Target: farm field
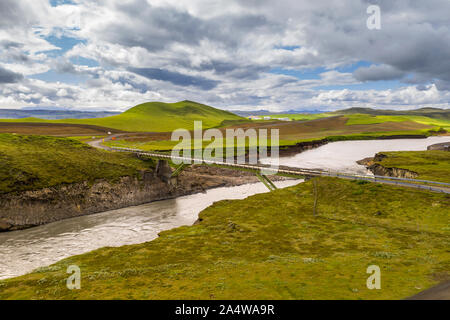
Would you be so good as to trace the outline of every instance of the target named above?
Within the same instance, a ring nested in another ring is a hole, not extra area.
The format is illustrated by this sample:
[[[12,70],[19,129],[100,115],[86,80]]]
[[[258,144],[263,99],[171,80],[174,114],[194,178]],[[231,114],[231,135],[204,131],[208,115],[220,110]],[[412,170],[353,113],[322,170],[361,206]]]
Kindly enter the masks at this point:
[[[374,139],[382,137],[405,136],[426,136],[431,134],[430,131],[439,129],[439,127],[410,121],[386,122],[367,124],[363,124],[347,125],[348,120],[348,116],[335,116],[302,122],[294,122],[274,121],[264,122],[256,121],[228,126],[227,129],[267,129],[270,137],[270,129],[279,129],[280,146],[286,146],[293,145],[299,142],[318,140],[326,138],[330,140],[341,140]],[[179,142],[171,141],[171,133],[130,133],[120,137],[117,141],[107,143],[107,145],[124,147],[137,148],[144,150],[158,150],[163,151],[170,150]],[[225,129],[222,128],[223,135],[225,136]],[[204,142],[205,147],[209,142]]]
[[[17,122],[0,122],[0,133],[24,134],[27,135],[39,135],[62,136],[82,136],[105,135],[109,132],[116,134],[122,132],[122,131],[114,129],[90,125],[69,124],[57,123],[49,123]]]

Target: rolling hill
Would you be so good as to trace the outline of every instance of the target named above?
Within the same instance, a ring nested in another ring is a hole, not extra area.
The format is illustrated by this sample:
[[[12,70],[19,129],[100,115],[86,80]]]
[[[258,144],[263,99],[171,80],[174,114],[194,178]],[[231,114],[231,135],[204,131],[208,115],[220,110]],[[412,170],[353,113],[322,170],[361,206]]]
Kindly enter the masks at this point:
[[[81,119],[45,120],[36,118],[14,119],[15,120],[6,119],[0,121],[15,122],[63,123],[71,124],[93,125],[126,131],[143,132],[166,132],[181,128],[192,130],[195,120],[203,121],[203,128],[207,128],[218,127],[223,125],[248,120],[229,112],[191,101],[186,100],[175,103],[149,102],[134,107],[118,115],[103,118]]]

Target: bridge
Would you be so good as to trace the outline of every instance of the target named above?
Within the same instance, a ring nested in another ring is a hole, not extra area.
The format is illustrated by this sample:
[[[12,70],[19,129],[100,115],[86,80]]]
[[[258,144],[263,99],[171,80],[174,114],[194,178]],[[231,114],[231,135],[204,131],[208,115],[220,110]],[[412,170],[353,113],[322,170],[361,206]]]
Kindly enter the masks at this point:
[[[146,152],[138,149],[115,147],[109,147],[108,149],[113,151],[133,153],[138,156],[142,156],[158,160],[156,171],[165,174],[167,179],[175,177],[187,166],[191,164],[196,163],[253,172],[266,187],[271,191],[276,189],[275,184],[270,180],[268,176],[273,175],[303,179],[309,179],[315,177],[335,177],[350,180],[368,181],[371,182],[408,187],[450,194],[450,183],[438,182],[434,181],[373,175],[364,175],[335,172],[317,169],[296,168],[290,167],[273,168],[259,164],[246,164],[230,163],[222,161],[217,161],[205,159],[197,159],[192,157],[174,156],[170,154],[152,151],[153,152]],[[182,163],[172,172],[168,164],[168,161]]]

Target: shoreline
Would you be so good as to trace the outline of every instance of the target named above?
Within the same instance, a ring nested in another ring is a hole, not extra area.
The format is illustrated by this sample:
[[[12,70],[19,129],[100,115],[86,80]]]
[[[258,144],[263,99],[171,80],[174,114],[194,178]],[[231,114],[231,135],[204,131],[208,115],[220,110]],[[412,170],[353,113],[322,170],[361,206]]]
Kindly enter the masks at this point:
[[[9,232],[28,229],[42,225],[75,217],[95,214],[107,211],[126,208],[158,201],[172,199],[204,192],[208,190],[223,187],[231,187],[260,182],[258,178],[250,173],[215,167],[195,165],[184,170],[179,176],[168,181],[164,181],[157,177],[153,171],[142,172],[140,179],[126,176],[121,178],[119,182],[113,183],[103,180],[99,180],[90,185],[86,181],[67,185],[56,186],[37,190],[10,194],[0,195],[3,210],[0,216],[0,232]],[[288,179],[283,177],[276,177],[273,181],[283,181]]]

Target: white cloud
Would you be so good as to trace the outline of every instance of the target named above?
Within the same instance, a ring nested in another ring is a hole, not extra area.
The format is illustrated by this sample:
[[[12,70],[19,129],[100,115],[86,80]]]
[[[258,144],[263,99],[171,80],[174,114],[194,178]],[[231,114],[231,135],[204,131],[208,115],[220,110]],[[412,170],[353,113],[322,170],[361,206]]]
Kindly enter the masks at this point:
[[[356,106],[372,106],[396,108],[434,106],[448,108],[450,81],[450,28],[447,14],[450,4],[447,0],[405,0],[397,1],[379,0],[382,17],[382,30],[370,31],[366,26],[368,1],[258,1],[240,0],[218,1],[194,0],[102,0],[98,1],[78,0],[74,3],[51,7],[48,1],[3,0],[0,9],[0,65],[6,70],[25,76],[21,82],[0,84],[0,107],[39,105],[47,105],[76,108],[123,109],[147,100],[174,101],[188,99],[227,108],[304,109],[316,108],[329,109]],[[49,35],[74,37],[84,40],[62,56],[48,51],[58,49],[44,38]],[[351,85],[402,78],[405,87],[388,90],[349,90]],[[28,77],[49,70],[62,74],[83,77],[80,84],[33,80]],[[311,79],[268,73],[273,69],[305,71],[319,67],[323,70]],[[353,72],[335,70],[359,61],[369,61],[375,65],[360,68]],[[73,64],[71,60],[80,57],[96,60],[100,66],[90,67]],[[318,90],[322,86],[348,86],[341,90]],[[13,23],[18,17],[22,17],[18,23]]]

